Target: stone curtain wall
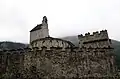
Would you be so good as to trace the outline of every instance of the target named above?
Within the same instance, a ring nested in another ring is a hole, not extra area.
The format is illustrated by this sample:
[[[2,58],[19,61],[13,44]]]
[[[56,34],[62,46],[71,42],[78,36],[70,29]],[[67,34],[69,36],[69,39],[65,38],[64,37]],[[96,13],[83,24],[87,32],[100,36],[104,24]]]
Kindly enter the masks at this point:
[[[0,79],[13,79],[14,77],[14,79],[18,76],[22,74],[21,72],[23,71],[20,69],[23,69],[23,64],[24,58],[23,49],[22,52],[19,50],[2,50],[4,51],[0,51]]]
[[[36,48],[30,49],[30,48],[7,51],[1,51],[1,55],[0,56],[1,60],[0,65],[2,68],[0,68],[1,72],[0,75],[1,73],[0,77],[4,79],[4,78],[6,79],[6,77],[12,79],[19,77],[19,79],[26,79],[24,78],[31,79],[29,78],[35,79],[44,78],[48,79],[57,78],[61,79],[66,78],[64,79],[73,78],[79,78],[83,79],[83,77],[89,79],[90,77],[95,79],[99,78],[104,79],[103,77],[109,77],[112,79],[118,79],[116,78],[111,78],[118,74],[114,59],[114,55],[111,53],[113,53],[112,48],[85,48],[79,49],[81,48],[76,48],[70,49],[72,48],[67,48],[64,50],[61,48],[56,47],[58,48],[53,47],[49,50],[48,51],[46,47],[44,47],[41,49]]]
[[[74,49],[72,52],[71,49],[66,49],[65,51],[61,51],[61,49],[53,48],[55,49],[50,50],[46,50],[46,48],[42,49],[44,50],[36,50],[36,52],[30,52],[26,54],[29,54],[25,56],[25,60],[24,65],[25,69],[28,70],[32,67],[34,67],[37,74],[37,76],[44,78],[61,78],[63,77],[68,79],[69,78],[73,78],[90,77],[100,77],[111,76],[115,75],[116,69],[114,62],[114,59],[112,53],[110,53],[110,50],[112,50],[107,48],[99,49],[91,49],[93,48],[87,49],[86,48],[80,49]],[[29,71],[27,74],[30,77],[33,73]]]

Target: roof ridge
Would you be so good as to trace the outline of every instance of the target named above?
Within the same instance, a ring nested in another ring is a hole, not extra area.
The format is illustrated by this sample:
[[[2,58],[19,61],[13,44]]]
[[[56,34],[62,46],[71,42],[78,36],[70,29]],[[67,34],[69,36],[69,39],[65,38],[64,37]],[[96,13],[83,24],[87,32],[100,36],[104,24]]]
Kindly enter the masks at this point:
[[[41,24],[39,24],[33,28],[30,32],[31,32],[41,29],[41,26],[44,26]]]

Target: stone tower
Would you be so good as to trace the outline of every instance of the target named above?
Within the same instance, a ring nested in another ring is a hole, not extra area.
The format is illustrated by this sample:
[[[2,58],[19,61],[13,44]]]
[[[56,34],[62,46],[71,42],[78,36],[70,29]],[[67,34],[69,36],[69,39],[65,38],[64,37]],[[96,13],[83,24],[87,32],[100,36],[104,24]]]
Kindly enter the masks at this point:
[[[110,40],[108,35],[107,30],[103,30],[99,32],[97,31],[98,32],[93,32],[93,34],[87,33],[86,33],[84,37],[81,33],[81,35],[78,35],[79,42],[79,46],[80,48],[85,47],[90,48],[88,47],[97,48],[102,48],[107,47],[105,48],[112,47],[111,40]]]
[[[47,21],[48,21],[46,16],[44,16],[42,22],[42,24],[40,24],[33,28],[30,32],[30,43],[33,41],[43,38],[50,36],[49,35],[48,25]]]

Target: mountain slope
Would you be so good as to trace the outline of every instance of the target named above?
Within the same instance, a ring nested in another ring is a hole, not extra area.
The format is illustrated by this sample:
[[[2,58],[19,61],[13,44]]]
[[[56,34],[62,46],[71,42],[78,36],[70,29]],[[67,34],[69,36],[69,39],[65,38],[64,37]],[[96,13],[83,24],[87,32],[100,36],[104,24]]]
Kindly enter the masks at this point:
[[[14,42],[2,41],[4,42],[0,42],[0,49],[13,49],[24,48],[28,46],[28,44],[18,43]]]

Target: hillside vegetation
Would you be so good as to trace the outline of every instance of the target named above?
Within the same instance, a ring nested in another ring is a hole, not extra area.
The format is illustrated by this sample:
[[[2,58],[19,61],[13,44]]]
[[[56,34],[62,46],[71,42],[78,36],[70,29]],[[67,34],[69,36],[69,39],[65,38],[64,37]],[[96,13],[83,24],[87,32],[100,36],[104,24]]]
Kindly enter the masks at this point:
[[[19,43],[7,41],[2,41],[4,42],[0,42],[0,49],[13,49],[24,48],[28,46],[28,44]]]

